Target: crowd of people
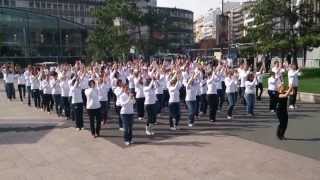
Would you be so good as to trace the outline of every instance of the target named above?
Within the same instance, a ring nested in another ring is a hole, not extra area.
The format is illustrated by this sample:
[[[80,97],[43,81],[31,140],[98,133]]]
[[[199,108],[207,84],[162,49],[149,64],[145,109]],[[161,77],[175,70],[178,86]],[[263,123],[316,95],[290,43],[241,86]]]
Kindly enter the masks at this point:
[[[223,106],[227,106],[226,119],[233,119],[234,108],[237,103],[244,105],[249,116],[254,116],[256,100],[260,101],[264,90],[263,83],[264,76],[270,74],[268,81],[269,107],[270,113],[276,113],[280,123],[276,134],[280,140],[285,139],[285,133],[288,123],[287,101],[289,96],[289,108],[296,108],[296,98],[298,89],[300,70],[294,65],[289,65],[275,61],[271,72],[266,72],[263,65],[255,70],[242,62],[237,68],[231,68],[225,60],[217,63],[194,61],[183,58],[179,58],[170,61],[158,61],[146,62],[141,60],[107,63],[103,62],[86,65],[78,61],[74,65],[68,64],[63,64],[52,67],[30,65],[26,68],[10,65],[3,65],[2,72],[4,76],[5,90],[9,100],[15,99],[16,92],[15,88],[17,84],[20,101],[25,101],[28,105],[49,113],[54,110],[57,115],[74,121],[77,130],[83,130],[84,106],[89,117],[91,134],[95,138],[100,136],[101,125],[108,123],[108,115],[111,110],[111,101],[117,116],[119,130],[124,132],[124,141],[126,145],[132,144],[134,119],[136,118],[141,121],[145,120],[146,126],[145,132],[147,136],[155,135],[158,116],[162,113],[164,108],[168,108],[170,129],[174,131],[179,130],[181,115],[180,108],[186,104],[188,112],[188,124],[190,128],[195,125],[199,115],[207,117],[210,122],[215,123],[217,112],[223,112]],[[285,85],[284,76],[288,72],[288,86]]]

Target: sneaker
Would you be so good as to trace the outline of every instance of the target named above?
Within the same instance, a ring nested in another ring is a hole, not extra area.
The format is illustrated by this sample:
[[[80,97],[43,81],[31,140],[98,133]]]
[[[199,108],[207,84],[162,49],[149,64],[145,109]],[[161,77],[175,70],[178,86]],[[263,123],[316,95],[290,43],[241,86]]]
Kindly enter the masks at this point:
[[[211,119],[210,122],[215,122],[216,120]]]
[[[130,141],[130,144],[134,144],[134,141]]]
[[[127,146],[131,145],[130,144],[130,142],[127,141],[123,143],[126,145]]]
[[[220,111],[222,110],[217,110],[218,113],[222,112]]]
[[[140,117],[137,119],[141,121],[144,119]]]
[[[232,116],[227,116],[227,119],[230,120],[232,119]]]
[[[193,127],[193,124],[191,123],[188,124],[189,127]]]
[[[170,130],[174,131],[177,130],[176,127],[170,127]]]
[[[146,126],[146,135],[148,136],[152,135],[151,130],[150,132],[150,127],[148,126]]]
[[[273,113],[276,111],[274,110],[269,111],[272,113]]]
[[[77,131],[80,131],[80,128],[76,128]]]
[[[124,128],[119,128],[120,131],[124,131]]]
[[[294,109],[294,107],[295,106],[291,105],[290,104],[289,109]]]

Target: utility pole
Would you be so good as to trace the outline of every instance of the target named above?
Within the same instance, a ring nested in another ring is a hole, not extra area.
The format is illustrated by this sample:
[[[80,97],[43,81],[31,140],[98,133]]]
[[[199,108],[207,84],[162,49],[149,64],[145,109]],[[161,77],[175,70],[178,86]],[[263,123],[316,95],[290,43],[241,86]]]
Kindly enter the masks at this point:
[[[220,44],[221,48],[221,61],[223,58],[223,46],[224,44],[222,43],[225,43],[221,41],[221,37],[219,37],[219,38],[221,42]],[[224,18],[224,0],[222,0],[222,4],[221,8],[222,6],[221,14],[221,18],[225,19]]]

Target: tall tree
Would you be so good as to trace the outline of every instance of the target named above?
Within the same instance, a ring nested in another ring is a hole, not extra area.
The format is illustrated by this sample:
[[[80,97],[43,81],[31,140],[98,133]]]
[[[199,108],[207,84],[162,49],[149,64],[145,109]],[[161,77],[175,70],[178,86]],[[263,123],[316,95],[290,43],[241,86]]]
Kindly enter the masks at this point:
[[[293,57],[293,63],[297,64],[297,55],[299,48],[304,47],[316,46],[320,45],[315,41],[311,42],[306,40],[317,35],[315,33],[311,33],[312,29],[316,22],[310,20],[317,16],[316,13],[310,4],[311,1],[304,1],[300,4],[293,4],[297,1],[289,0],[257,0],[256,4],[251,7],[251,14],[254,18],[254,25],[248,29],[249,33],[252,33],[253,40],[257,42],[258,50],[261,52],[269,52],[275,49],[280,50],[283,58],[286,53],[291,53]]]

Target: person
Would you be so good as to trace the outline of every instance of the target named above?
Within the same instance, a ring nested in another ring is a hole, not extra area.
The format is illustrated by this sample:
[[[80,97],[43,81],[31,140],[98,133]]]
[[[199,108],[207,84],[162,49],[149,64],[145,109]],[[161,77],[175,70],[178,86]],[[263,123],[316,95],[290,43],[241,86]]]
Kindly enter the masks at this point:
[[[189,124],[188,125],[189,127],[193,127],[194,123],[194,121],[196,113],[196,94],[197,92],[195,82],[197,78],[198,74],[199,73],[193,73],[193,74],[188,80],[186,84],[184,85],[186,90],[186,95],[185,100],[187,105],[188,113]]]
[[[18,88],[20,100],[22,102],[26,95],[26,80],[24,74],[25,73],[21,70],[17,76],[18,84]]]
[[[145,97],[145,101],[144,103],[147,114],[146,132],[146,135],[150,136],[155,134],[153,130],[153,126],[156,121],[156,114],[157,116],[156,107],[156,98],[155,89],[156,91],[155,84],[155,79],[147,78],[144,85],[143,92]]]
[[[226,92],[228,100],[229,105],[228,106],[227,115],[227,119],[232,119],[233,110],[236,103],[236,91],[238,83],[238,80],[236,76],[234,76],[234,74],[233,70],[231,70],[227,73],[227,77],[225,78]]]
[[[207,111],[207,103],[208,105],[207,98],[207,76],[205,72],[202,73],[204,74],[201,81],[200,82],[200,114],[205,115],[206,115]]]
[[[288,74],[288,80],[289,84],[292,88],[292,94],[290,94],[289,99],[289,109],[296,109],[296,103],[298,88],[299,84],[300,68],[299,70],[295,64],[291,64],[289,67]]]
[[[122,88],[122,92],[120,96],[119,96],[121,108],[120,112],[122,121],[123,122],[124,132],[123,134],[124,140],[125,145],[129,146],[127,145],[133,144],[132,137],[133,139],[133,122],[134,110],[133,106],[135,102],[134,97],[135,96],[131,93],[129,91],[128,85],[124,84]]]
[[[116,83],[116,85],[113,90],[114,95],[115,93],[116,101],[115,106],[115,110],[118,116],[118,120],[119,130],[121,131],[125,130],[123,128],[123,123],[122,121],[120,112],[121,110],[120,97],[123,92],[122,93],[122,88],[123,84],[122,80],[118,79]]]
[[[14,100],[15,92],[14,85],[15,75],[13,70],[10,66],[10,68],[5,69],[3,72],[5,79],[4,77],[5,81],[5,85],[7,94],[7,97],[11,102],[13,98]]]
[[[80,85],[80,77],[76,76],[73,77],[70,88],[71,102],[72,106],[72,110],[73,116],[72,114],[73,120],[74,122],[75,120],[76,128],[79,131],[83,129],[83,102],[82,93],[82,89]]]
[[[257,82],[257,80],[253,73],[249,73],[247,77],[247,79],[245,83],[245,95],[247,110],[248,115],[253,116],[254,116],[254,110],[256,97],[255,96],[255,89]]]
[[[180,101],[179,92],[181,85],[178,72],[175,72],[172,78],[169,82],[168,88],[169,94],[169,116],[170,130],[177,130],[179,125],[180,117]]]
[[[244,64],[242,64],[238,70],[239,77],[240,83],[239,94],[240,102],[244,105],[246,105],[245,96],[244,97],[245,93],[245,83],[247,79],[247,77],[250,71],[249,70],[248,66]]]
[[[62,114],[61,97],[61,92],[60,81],[58,79],[58,75],[54,70],[51,75],[50,84],[50,86],[52,90],[52,92],[51,92],[55,107],[56,114],[60,117]]]
[[[210,122],[215,122],[216,120],[216,114],[218,107],[218,102],[217,87],[217,83],[221,83],[219,76],[216,76],[215,72],[213,71],[212,71],[208,73],[207,87],[208,87],[207,94],[207,98],[209,109],[209,118]]]
[[[49,113],[50,113],[50,101],[52,89],[49,83],[49,75],[42,74],[40,85],[42,90],[43,95],[42,96],[42,100],[43,110]]]
[[[279,87],[278,92],[279,96],[278,97],[277,109],[276,110],[277,117],[279,121],[279,125],[277,131],[277,136],[279,139],[280,140],[285,140],[285,134],[288,124],[288,114],[287,107],[288,97],[292,91],[293,89],[291,85],[289,88],[286,88],[283,84]]]
[[[135,72],[135,76],[134,80],[135,88],[136,107],[137,111],[138,120],[143,120],[144,116],[144,106],[145,98],[143,90],[143,81],[142,77],[140,77],[138,72]]]
[[[61,108],[63,109],[64,113],[65,116],[67,120],[70,118],[70,111],[69,96],[70,88],[68,80],[66,76],[66,74],[64,74],[60,79],[60,83],[59,85],[61,89]]]
[[[108,93],[110,90],[111,86],[109,80],[109,79],[104,73],[103,77],[100,78],[98,86],[99,99],[101,106],[101,111],[102,121],[104,125],[107,123],[108,113],[109,106],[107,105],[109,104],[108,101],[109,101],[108,97]]]
[[[28,106],[31,106],[31,99],[32,95],[31,86],[31,82],[30,75],[31,77],[32,68],[29,64],[27,68],[27,69],[24,73],[24,75],[26,83],[26,88],[28,96],[27,95],[28,99]]]
[[[279,80],[275,78],[275,73],[273,72],[269,73],[272,75],[268,78],[268,87],[269,103],[269,108],[270,112],[274,113],[276,111],[276,107],[278,94],[278,88],[280,84]]]
[[[34,105],[36,108],[40,108],[41,106],[40,93],[40,89],[39,91],[40,85],[39,74],[38,70],[33,70],[32,74],[30,80],[31,78],[31,88],[32,94],[34,101]]]
[[[261,64],[260,70],[256,72],[257,85],[256,86],[256,97],[258,101],[261,101],[261,97],[263,92],[263,86],[264,68],[266,66],[262,65]]]
[[[95,138],[100,136],[101,120],[101,109],[100,111],[101,105],[99,99],[99,95],[97,87],[96,89],[96,84],[94,80],[89,80],[88,85],[89,88],[85,90],[85,93],[87,102],[86,107],[90,122],[90,128],[92,136]]]

